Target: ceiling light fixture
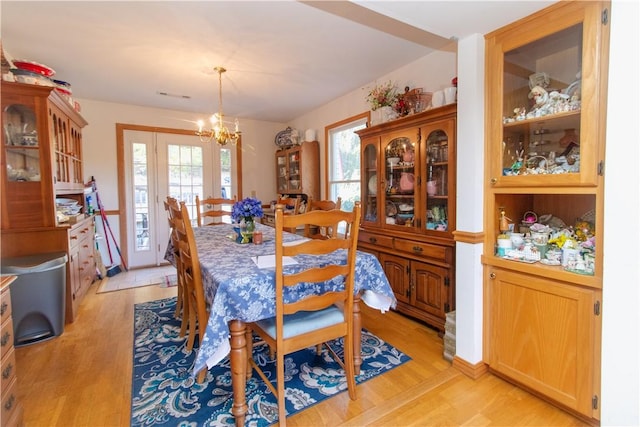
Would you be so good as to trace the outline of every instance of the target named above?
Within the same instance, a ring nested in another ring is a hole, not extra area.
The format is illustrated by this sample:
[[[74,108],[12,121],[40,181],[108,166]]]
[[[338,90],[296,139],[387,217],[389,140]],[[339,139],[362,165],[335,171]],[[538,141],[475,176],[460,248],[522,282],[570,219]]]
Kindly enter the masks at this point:
[[[235,131],[231,133],[225,125],[222,103],[222,73],[226,72],[225,67],[215,67],[214,71],[218,73],[219,83],[219,111],[211,116],[210,120],[211,124],[211,128],[206,130],[204,128],[204,122],[201,120],[198,121],[198,130],[196,133],[202,142],[210,142],[213,140],[223,146],[229,143],[236,144],[241,134],[239,130],[239,123],[237,117],[235,120]]]

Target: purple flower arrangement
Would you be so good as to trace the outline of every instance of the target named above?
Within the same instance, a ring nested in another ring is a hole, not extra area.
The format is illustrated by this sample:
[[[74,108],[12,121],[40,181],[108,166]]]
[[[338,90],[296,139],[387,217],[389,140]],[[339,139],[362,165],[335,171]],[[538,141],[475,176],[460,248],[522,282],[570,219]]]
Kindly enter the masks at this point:
[[[243,219],[250,218],[259,218],[263,217],[263,211],[261,201],[251,197],[248,197],[244,199],[239,201],[234,204],[232,209],[231,216],[234,222],[239,222]]]

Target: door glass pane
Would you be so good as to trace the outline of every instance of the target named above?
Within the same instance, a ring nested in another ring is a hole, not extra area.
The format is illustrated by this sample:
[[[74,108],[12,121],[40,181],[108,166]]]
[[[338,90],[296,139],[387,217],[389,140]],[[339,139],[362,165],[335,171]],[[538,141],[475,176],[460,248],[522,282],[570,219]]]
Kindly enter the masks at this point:
[[[448,231],[448,225],[448,135],[442,130],[434,130],[426,137],[427,153],[427,183],[426,187],[427,195],[427,219],[426,226],[427,230]]]
[[[220,153],[221,193],[221,197],[228,199],[233,197],[232,190],[231,158],[231,150],[227,148],[220,149]]]
[[[168,159],[169,195],[179,200],[184,201],[189,210],[189,214],[193,224],[197,225],[197,214],[195,208],[195,196],[204,197],[203,184],[203,152],[202,148],[198,146],[176,145],[169,144],[167,148]]]
[[[133,184],[134,186],[134,214],[136,219],[135,228],[135,236],[136,234],[135,247],[135,251],[146,251],[150,249],[149,242],[149,194],[148,171],[147,148],[146,144],[138,143],[132,143],[132,157],[134,176]]]
[[[504,53],[503,138],[502,174],[510,176],[525,175],[554,175],[580,172],[580,127],[583,27],[579,24]]]
[[[415,146],[408,137],[399,137],[391,140],[385,147],[385,178],[387,182],[385,212],[386,213],[385,224],[411,227],[415,227],[414,214],[415,158]],[[406,157],[407,161],[403,161]]]
[[[5,136],[5,146],[8,147],[6,151],[6,170],[8,181],[40,181],[41,177],[40,164],[40,157],[38,143],[37,126],[35,114],[31,108],[27,106],[19,104],[8,105],[3,114],[3,125]]]

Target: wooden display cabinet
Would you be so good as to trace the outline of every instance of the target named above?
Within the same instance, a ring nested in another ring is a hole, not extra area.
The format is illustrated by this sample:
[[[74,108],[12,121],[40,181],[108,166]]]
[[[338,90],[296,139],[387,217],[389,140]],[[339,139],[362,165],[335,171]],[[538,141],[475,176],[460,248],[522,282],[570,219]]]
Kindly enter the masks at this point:
[[[63,251],[67,253],[69,259],[66,272],[66,321],[70,322],[74,320],[80,302],[96,276],[96,265],[94,257],[95,237],[93,217],[80,217],[76,223],[58,222],[56,199],[62,197],[75,200],[84,210],[85,202],[82,169],[82,129],[87,123],[54,88],[18,83],[2,82],[2,142],[0,149],[2,171],[0,175],[0,190],[3,196],[1,221],[2,257],[16,257]]]
[[[319,150],[319,143],[316,141],[306,141],[298,145],[275,152],[277,192],[280,194],[305,194],[309,197],[318,200],[320,195]]]
[[[397,310],[427,323],[444,333],[446,313],[455,309],[455,256],[453,234],[455,226],[456,167],[456,105],[452,104],[358,131],[361,141],[362,199],[364,212],[359,237],[359,248],[376,254],[381,262],[398,300]]]
[[[602,271],[605,125],[610,3],[595,2],[560,2],[487,35],[486,40],[486,92],[489,96],[486,105],[485,195],[484,288],[484,358],[493,372],[522,385],[590,422],[599,419]],[[519,229],[525,213],[534,212],[539,220],[553,218],[554,232],[573,226],[580,220],[588,220],[595,231],[595,268],[588,272],[532,261],[522,262],[498,256],[495,250],[497,236],[501,233],[499,217],[503,210],[518,232],[529,228]]]

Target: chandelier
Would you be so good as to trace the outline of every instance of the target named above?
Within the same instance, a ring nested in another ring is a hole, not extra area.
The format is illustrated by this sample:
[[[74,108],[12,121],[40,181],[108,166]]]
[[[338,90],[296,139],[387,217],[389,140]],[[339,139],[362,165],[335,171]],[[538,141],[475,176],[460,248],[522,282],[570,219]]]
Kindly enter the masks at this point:
[[[202,142],[210,142],[213,140],[223,146],[229,143],[236,144],[241,134],[239,130],[239,123],[237,117],[234,123],[235,127],[234,132],[229,131],[225,124],[222,103],[222,73],[226,72],[225,67],[215,67],[214,70],[218,73],[219,85],[219,111],[211,116],[210,120],[211,124],[211,129],[204,129],[204,123],[201,119],[197,122],[198,126],[198,130],[196,134]]]

